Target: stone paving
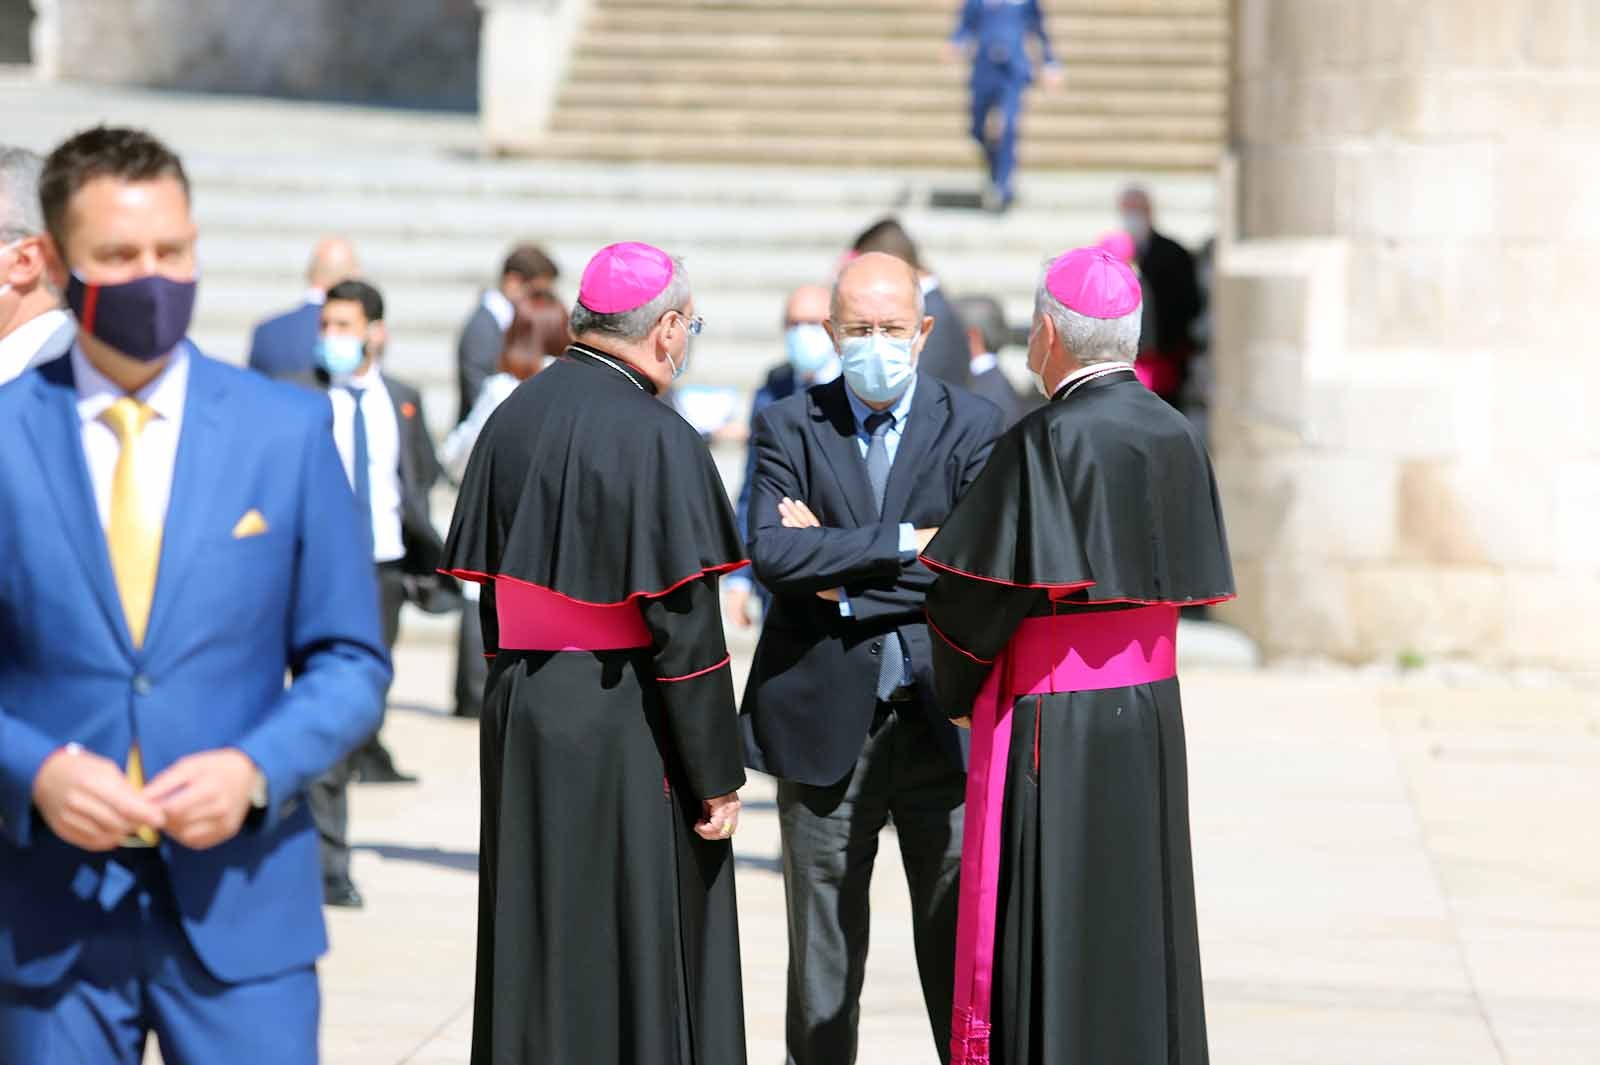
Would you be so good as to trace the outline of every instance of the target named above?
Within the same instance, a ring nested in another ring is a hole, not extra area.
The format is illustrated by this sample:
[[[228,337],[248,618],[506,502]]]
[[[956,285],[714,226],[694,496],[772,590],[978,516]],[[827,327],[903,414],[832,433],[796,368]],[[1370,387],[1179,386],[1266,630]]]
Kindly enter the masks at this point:
[[[1199,898],[1213,1059],[1221,1065],[1588,1065],[1600,1062],[1600,854],[1593,820],[1600,807],[1600,700],[1578,688],[1454,690],[1344,675],[1312,676],[1211,668],[1185,674]],[[466,1061],[470,1036],[477,835],[476,726],[449,718],[450,651],[416,635],[398,654],[398,679],[387,734],[403,765],[423,775],[420,788],[358,788],[354,794],[355,876],[370,902],[365,912],[330,914],[334,949],[323,966],[327,1065],[456,1065]],[[771,782],[757,780],[746,789],[747,815],[739,837],[741,922],[751,1063],[782,1062],[784,932]],[[859,1060],[871,1064],[936,1061],[917,991],[904,886],[891,833],[881,850]]]

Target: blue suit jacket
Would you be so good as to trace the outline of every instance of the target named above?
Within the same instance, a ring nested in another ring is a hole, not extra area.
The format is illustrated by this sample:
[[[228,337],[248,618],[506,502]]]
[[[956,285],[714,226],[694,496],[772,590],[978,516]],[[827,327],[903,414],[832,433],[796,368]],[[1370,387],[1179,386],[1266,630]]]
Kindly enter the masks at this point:
[[[315,345],[319,335],[321,307],[308,301],[295,309],[264,320],[256,326],[252,334],[248,359],[249,367],[273,378],[284,378],[306,373],[313,369]]]
[[[357,510],[334,445],[327,398],[220,364],[191,350],[190,378],[152,611],[144,647],[135,649],[128,634],[84,457],[70,357],[39,366],[0,391],[0,692],[0,985],[43,987],[59,982],[99,925],[120,869],[57,838],[31,805],[32,782],[45,758],[69,741],[123,764],[136,731],[151,778],[185,754],[232,745],[244,751],[267,776],[271,807],[250,817],[237,837],[211,850],[196,852],[164,839],[161,846],[186,934],[205,967],[226,983],[256,979],[309,964],[326,949],[317,840],[302,794],[307,785],[377,726],[390,670],[379,628],[374,570],[364,548]],[[236,539],[236,524],[253,510],[267,523],[265,533]]]
[[[1055,60],[1038,0],[966,0],[953,41],[961,44],[974,43],[974,77],[989,71],[1027,80],[1031,78],[1032,65],[1026,46],[1028,35],[1038,37],[1043,59],[1047,65],[1053,65]]]

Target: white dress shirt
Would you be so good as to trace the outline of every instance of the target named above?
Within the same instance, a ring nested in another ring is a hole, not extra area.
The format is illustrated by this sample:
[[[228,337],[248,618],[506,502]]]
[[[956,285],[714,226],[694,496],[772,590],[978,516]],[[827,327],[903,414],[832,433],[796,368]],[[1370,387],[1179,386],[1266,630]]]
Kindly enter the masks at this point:
[[[491,313],[502,332],[507,331],[512,323],[515,315],[515,308],[510,299],[497,289],[489,289],[484,292],[481,304]]]
[[[348,479],[354,488],[354,427],[355,401],[348,388],[363,389],[361,404],[367,434],[370,494],[375,563],[397,561],[405,556],[401,513],[400,450],[399,423],[392,399],[376,366],[372,366],[363,374],[329,384],[329,395],[333,410],[335,442]]]
[[[141,501],[165,522],[181,432],[190,366],[187,349],[180,345],[160,375],[133,396],[151,407],[155,414],[139,435],[148,481],[140,485]],[[78,398],[77,409],[82,425],[82,441],[102,529],[109,528],[113,477],[122,446],[114,430],[100,418],[125,392],[94,368],[77,343],[70,355]]]
[[[34,363],[34,359],[40,349],[60,327],[68,323],[69,318],[66,312],[56,309],[44,313],[30,320],[0,339],[0,385],[19,376]]]

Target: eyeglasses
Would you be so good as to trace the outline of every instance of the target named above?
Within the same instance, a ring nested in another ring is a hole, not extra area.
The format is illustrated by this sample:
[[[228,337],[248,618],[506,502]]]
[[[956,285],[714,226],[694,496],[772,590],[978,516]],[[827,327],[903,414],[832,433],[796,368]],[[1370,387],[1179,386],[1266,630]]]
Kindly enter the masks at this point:
[[[691,316],[683,315],[682,312],[675,312],[685,319],[687,331],[692,336],[697,336],[702,333],[704,326],[704,320],[702,316],[698,315]]]
[[[869,323],[848,323],[837,328],[843,337],[855,339],[869,337],[877,333],[894,340],[901,341],[913,338],[919,330],[914,326],[902,323],[890,323],[882,325],[876,325]]]

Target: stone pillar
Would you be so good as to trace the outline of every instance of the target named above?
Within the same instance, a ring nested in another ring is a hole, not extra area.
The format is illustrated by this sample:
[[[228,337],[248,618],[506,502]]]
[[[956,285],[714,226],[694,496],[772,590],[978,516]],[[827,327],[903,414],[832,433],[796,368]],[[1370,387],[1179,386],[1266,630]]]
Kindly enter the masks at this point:
[[[1600,183],[1600,4],[1581,0],[1236,0],[1232,158],[1225,167],[1217,284],[1215,446],[1242,595],[1225,613],[1273,655],[1330,655],[1352,661],[1461,656],[1492,664],[1600,670]]]
[[[493,152],[509,153],[536,149],[547,131],[571,54],[591,0],[478,0],[483,11],[479,88],[480,112],[487,144]]]

